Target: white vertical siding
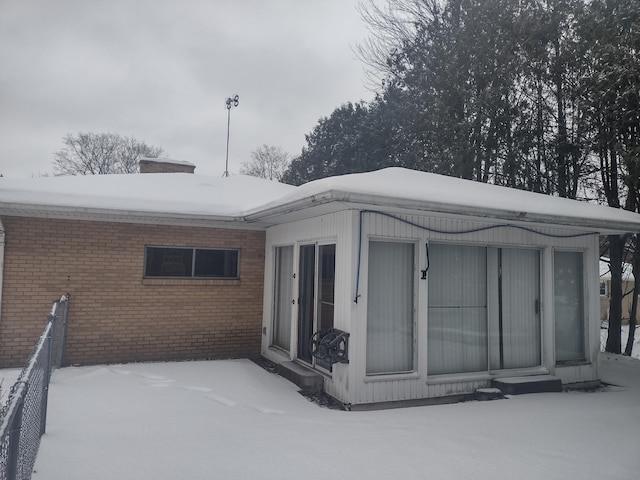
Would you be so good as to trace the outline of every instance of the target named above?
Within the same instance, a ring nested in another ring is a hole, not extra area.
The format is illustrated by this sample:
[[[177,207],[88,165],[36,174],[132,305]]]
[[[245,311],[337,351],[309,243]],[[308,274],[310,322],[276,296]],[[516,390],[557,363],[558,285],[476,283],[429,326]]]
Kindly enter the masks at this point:
[[[334,327],[350,333],[350,321],[354,291],[353,282],[356,258],[354,250],[353,232],[357,229],[358,215],[351,210],[323,216],[271,227],[267,230],[265,258],[265,286],[263,319],[262,355],[275,362],[296,358],[295,344],[297,337],[297,304],[291,306],[291,348],[288,358],[283,357],[283,353],[271,348],[272,331],[274,258],[273,254],[275,246],[294,245],[293,272],[296,276],[293,282],[292,297],[297,299],[298,293],[297,271],[298,265],[299,245],[312,242],[329,243],[336,243],[335,295],[334,306]],[[335,364],[331,377],[325,381],[325,388],[328,393],[343,401],[347,401],[349,378],[348,365]]]
[[[505,294],[526,303],[535,315],[536,310],[535,301],[539,299],[539,313],[536,320],[528,325],[535,330],[526,335],[537,337],[533,343],[528,344],[527,351],[518,351],[515,344],[511,345],[512,366],[517,367],[518,356],[527,358],[522,361],[522,365],[533,365],[531,369],[523,367],[510,370],[511,374],[542,373],[537,365],[542,364],[544,371],[554,371],[553,344],[549,345],[549,329],[553,330],[552,317],[549,308],[552,279],[549,267],[549,257],[554,247],[586,250],[597,243],[597,237],[554,238],[518,229],[507,227],[461,234],[453,233],[492,224],[459,219],[406,216],[401,218],[420,226],[413,226],[386,216],[366,213],[363,219],[362,246],[362,264],[360,274],[360,300],[354,313],[354,323],[359,326],[366,325],[366,301],[368,292],[366,259],[368,255],[367,247],[370,239],[382,240],[392,238],[416,242],[419,250],[418,261],[419,269],[424,269],[426,265],[425,242],[446,242],[502,248],[522,248],[531,252],[525,255],[523,268],[536,272],[528,277],[528,285],[514,283],[509,285]],[[467,376],[459,375],[453,381],[450,377],[427,376],[426,334],[429,318],[425,307],[428,294],[425,282],[418,279],[420,273],[416,271],[418,302],[425,309],[418,315],[416,327],[416,354],[418,359],[416,371],[406,375],[367,376],[364,368],[366,356],[366,345],[362,340],[365,331],[359,331],[359,336],[352,335],[351,366],[353,380],[350,385],[350,397],[354,403],[382,402],[469,393],[488,385],[492,376],[488,370],[485,377],[472,374]],[[590,365],[576,369],[574,378],[592,379],[595,360]],[[541,233],[560,235],[572,235],[574,231],[533,227]],[[498,305],[487,304],[488,315],[494,318]],[[419,227],[425,227],[450,233],[434,233]],[[515,311],[518,307],[518,300],[513,300],[509,306]],[[488,299],[498,298],[495,291],[488,291]],[[589,256],[597,259],[597,251],[589,250]],[[489,339],[489,351],[494,352],[491,342],[496,340]],[[494,284],[488,282],[487,287],[491,289]],[[497,272],[488,270],[488,276]],[[518,317],[514,311],[512,318]],[[519,326],[513,323],[512,328]]]
[[[455,233],[493,224],[465,219],[419,216],[400,216],[405,220],[418,225],[411,225],[394,218],[373,213],[364,213],[361,233],[359,211],[346,211],[268,228],[266,253],[263,355],[276,361],[283,359],[269,347],[273,291],[273,247],[279,245],[294,245],[294,269],[297,264],[298,245],[306,241],[336,241],[335,327],[350,333],[349,354],[350,364],[334,364],[332,375],[325,380],[326,391],[343,402],[356,404],[405,400],[469,393],[490,383],[491,375],[488,370],[484,374],[427,376],[427,330],[428,326],[427,299],[428,295],[427,280],[420,280],[420,270],[425,269],[427,262],[425,244],[429,242],[532,249],[540,256],[539,264],[540,332],[541,344],[532,348],[543,353],[539,360],[545,370],[560,375],[563,381],[584,381],[596,378],[597,332],[598,305],[597,264],[597,237],[554,238],[508,227],[465,233]],[[412,242],[416,245],[415,300],[415,369],[408,374],[366,375],[368,280],[369,240],[385,241],[390,239]],[[587,264],[586,277],[591,279],[584,290],[587,297],[585,315],[590,318],[588,350],[590,363],[570,369],[566,367],[556,369],[553,351],[552,258],[554,248],[576,249],[584,251]],[[568,230],[532,227],[539,231],[552,234],[570,234],[575,232]],[[488,303],[487,316],[492,317],[496,306]],[[524,368],[511,373],[531,373],[535,371]],[[295,308],[292,317],[293,330],[297,322]],[[436,233],[419,227],[434,229],[449,233]],[[356,270],[360,251],[360,271]],[[494,298],[493,292],[488,291],[488,299]],[[489,338],[489,352],[494,351]]]

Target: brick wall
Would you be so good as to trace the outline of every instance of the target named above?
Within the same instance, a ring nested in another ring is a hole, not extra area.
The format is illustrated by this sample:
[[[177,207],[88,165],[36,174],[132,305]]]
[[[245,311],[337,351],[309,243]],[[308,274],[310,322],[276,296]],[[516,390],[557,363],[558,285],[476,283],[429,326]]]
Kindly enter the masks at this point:
[[[88,364],[135,361],[244,357],[258,356],[260,351],[264,258],[264,232],[237,230],[127,224],[15,217],[3,217],[6,237],[3,293],[0,326],[0,368],[23,365],[42,330],[52,301],[66,292],[71,294],[67,340],[66,364]],[[143,279],[144,245],[240,248],[240,280],[190,279]]]
[[[195,165],[186,163],[173,162],[169,161],[164,162],[159,160],[147,160],[143,159],[139,161],[140,173],[188,173],[193,174],[195,169]]]

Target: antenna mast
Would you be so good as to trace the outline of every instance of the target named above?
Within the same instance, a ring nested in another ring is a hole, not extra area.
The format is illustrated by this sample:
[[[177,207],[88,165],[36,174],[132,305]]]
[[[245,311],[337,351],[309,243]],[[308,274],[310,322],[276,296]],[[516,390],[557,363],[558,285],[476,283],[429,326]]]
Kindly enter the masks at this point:
[[[225,170],[222,177],[229,177],[228,167],[229,145],[230,121],[230,112],[233,107],[238,107],[239,103],[239,95],[236,94],[234,97],[230,97],[226,99],[226,107],[228,111],[227,137],[226,148],[226,155]]]

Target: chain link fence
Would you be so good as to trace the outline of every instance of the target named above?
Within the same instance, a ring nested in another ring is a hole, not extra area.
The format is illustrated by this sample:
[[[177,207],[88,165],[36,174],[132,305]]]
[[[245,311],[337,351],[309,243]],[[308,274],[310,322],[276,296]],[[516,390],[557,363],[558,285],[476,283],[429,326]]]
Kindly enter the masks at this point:
[[[0,480],[27,480],[31,478],[42,435],[45,431],[49,383],[51,374],[55,369],[63,365],[69,302],[68,293],[53,303],[44,331],[32,352],[26,365],[11,388],[6,402],[0,411]]]

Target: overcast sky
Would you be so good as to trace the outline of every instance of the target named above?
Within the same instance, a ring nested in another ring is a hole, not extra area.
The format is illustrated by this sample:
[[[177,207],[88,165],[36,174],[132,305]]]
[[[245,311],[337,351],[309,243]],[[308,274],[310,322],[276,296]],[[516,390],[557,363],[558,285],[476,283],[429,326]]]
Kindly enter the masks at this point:
[[[98,1],[76,0],[0,0],[0,172],[6,177],[29,177],[53,172],[52,153],[62,148],[62,136],[72,132],[111,132],[133,137],[164,149],[169,158],[196,163],[196,173],[221,176],[224,171],[227,121],[226,98],[238,93],[241,105],[231,110],[229,169],[233,174],[255,149],[264,144],[279,146],[294,156],[306,145],[304,136],[325,116],[345,102],[371,99],[373,95],[367,88],[363,65],[356,57],[352,49],[367,38],[367,28],[356,9],[359,0],[118,0]]]

